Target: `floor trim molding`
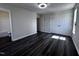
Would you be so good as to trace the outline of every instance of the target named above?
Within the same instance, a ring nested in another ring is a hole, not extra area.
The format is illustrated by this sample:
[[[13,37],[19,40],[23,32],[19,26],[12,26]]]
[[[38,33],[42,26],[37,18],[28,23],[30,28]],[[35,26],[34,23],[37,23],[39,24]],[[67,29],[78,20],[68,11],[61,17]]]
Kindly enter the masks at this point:
[[[15,39],[12,39],[12,41],[16,41],[26,37],[37,33],[36,31],[36,33],[32,33],[24,36],[19,37]]]

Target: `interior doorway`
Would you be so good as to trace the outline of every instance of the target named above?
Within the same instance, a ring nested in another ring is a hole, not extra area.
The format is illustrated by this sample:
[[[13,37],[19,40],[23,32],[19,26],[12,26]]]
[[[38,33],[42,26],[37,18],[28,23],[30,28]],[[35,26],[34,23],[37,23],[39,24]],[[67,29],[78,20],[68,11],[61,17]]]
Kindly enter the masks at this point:
[[[9,42],[11,42],[11,36],[12,30],[11,23],[11,19],[9,10],[4,9],[0,9],[0,46],[5,44]]]

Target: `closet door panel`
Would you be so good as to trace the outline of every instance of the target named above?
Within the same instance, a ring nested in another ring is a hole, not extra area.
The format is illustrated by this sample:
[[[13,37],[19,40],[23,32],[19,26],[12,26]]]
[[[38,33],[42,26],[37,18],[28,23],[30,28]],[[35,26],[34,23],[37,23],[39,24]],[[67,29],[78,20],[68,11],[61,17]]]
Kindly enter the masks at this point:
[[[50,33],[50,16],[49,15],[45,15],[44,18],[44,25],[45,29],[44,27],[45,31],[45,32]]]
[[[44,32],[45,31],[44,28],[44,16],[41,16],[39,20],[39,31]]]

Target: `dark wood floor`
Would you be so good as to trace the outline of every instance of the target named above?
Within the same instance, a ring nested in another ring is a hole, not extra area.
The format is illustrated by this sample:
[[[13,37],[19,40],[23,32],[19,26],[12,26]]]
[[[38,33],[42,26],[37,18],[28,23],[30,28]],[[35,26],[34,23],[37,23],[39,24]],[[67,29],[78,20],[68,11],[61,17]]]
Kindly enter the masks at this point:
[[[0,47],[7,44],[7,43],[11,42],[11,37],[9,36],[3,36],[5,37],[0,37]]]
[[[3,56],[1,55],[6,56],[77,56],[78,55],[72,40],[70,37],[65,37],[68,39],[65,40],[53,39],[50,37],[54,34],[44,33],[40,32],[40,33],[35,34],[22,39],[14,42],[11,42],[2,47],[0,47],[0,55]]]

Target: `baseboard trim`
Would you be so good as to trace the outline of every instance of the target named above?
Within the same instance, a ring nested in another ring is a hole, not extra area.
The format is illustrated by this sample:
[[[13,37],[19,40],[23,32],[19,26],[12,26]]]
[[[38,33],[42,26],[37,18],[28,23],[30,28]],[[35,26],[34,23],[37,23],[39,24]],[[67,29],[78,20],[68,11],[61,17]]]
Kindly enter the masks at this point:
[[[72,38],[71,36],[67,35],[60,34],[56,33],[52,33],[50,34],[56,35],[63,36],[67,37]],[[43,31],[39,31],[37,32],[41,32]],[[49,32],[45,32],[43,33],[47,33]]]
[[[37,33],[36,31],[36,33],[32,33],[24,36],[19,37],[15,39],[12,39],[12,41],[16,41],[29,36]]]

